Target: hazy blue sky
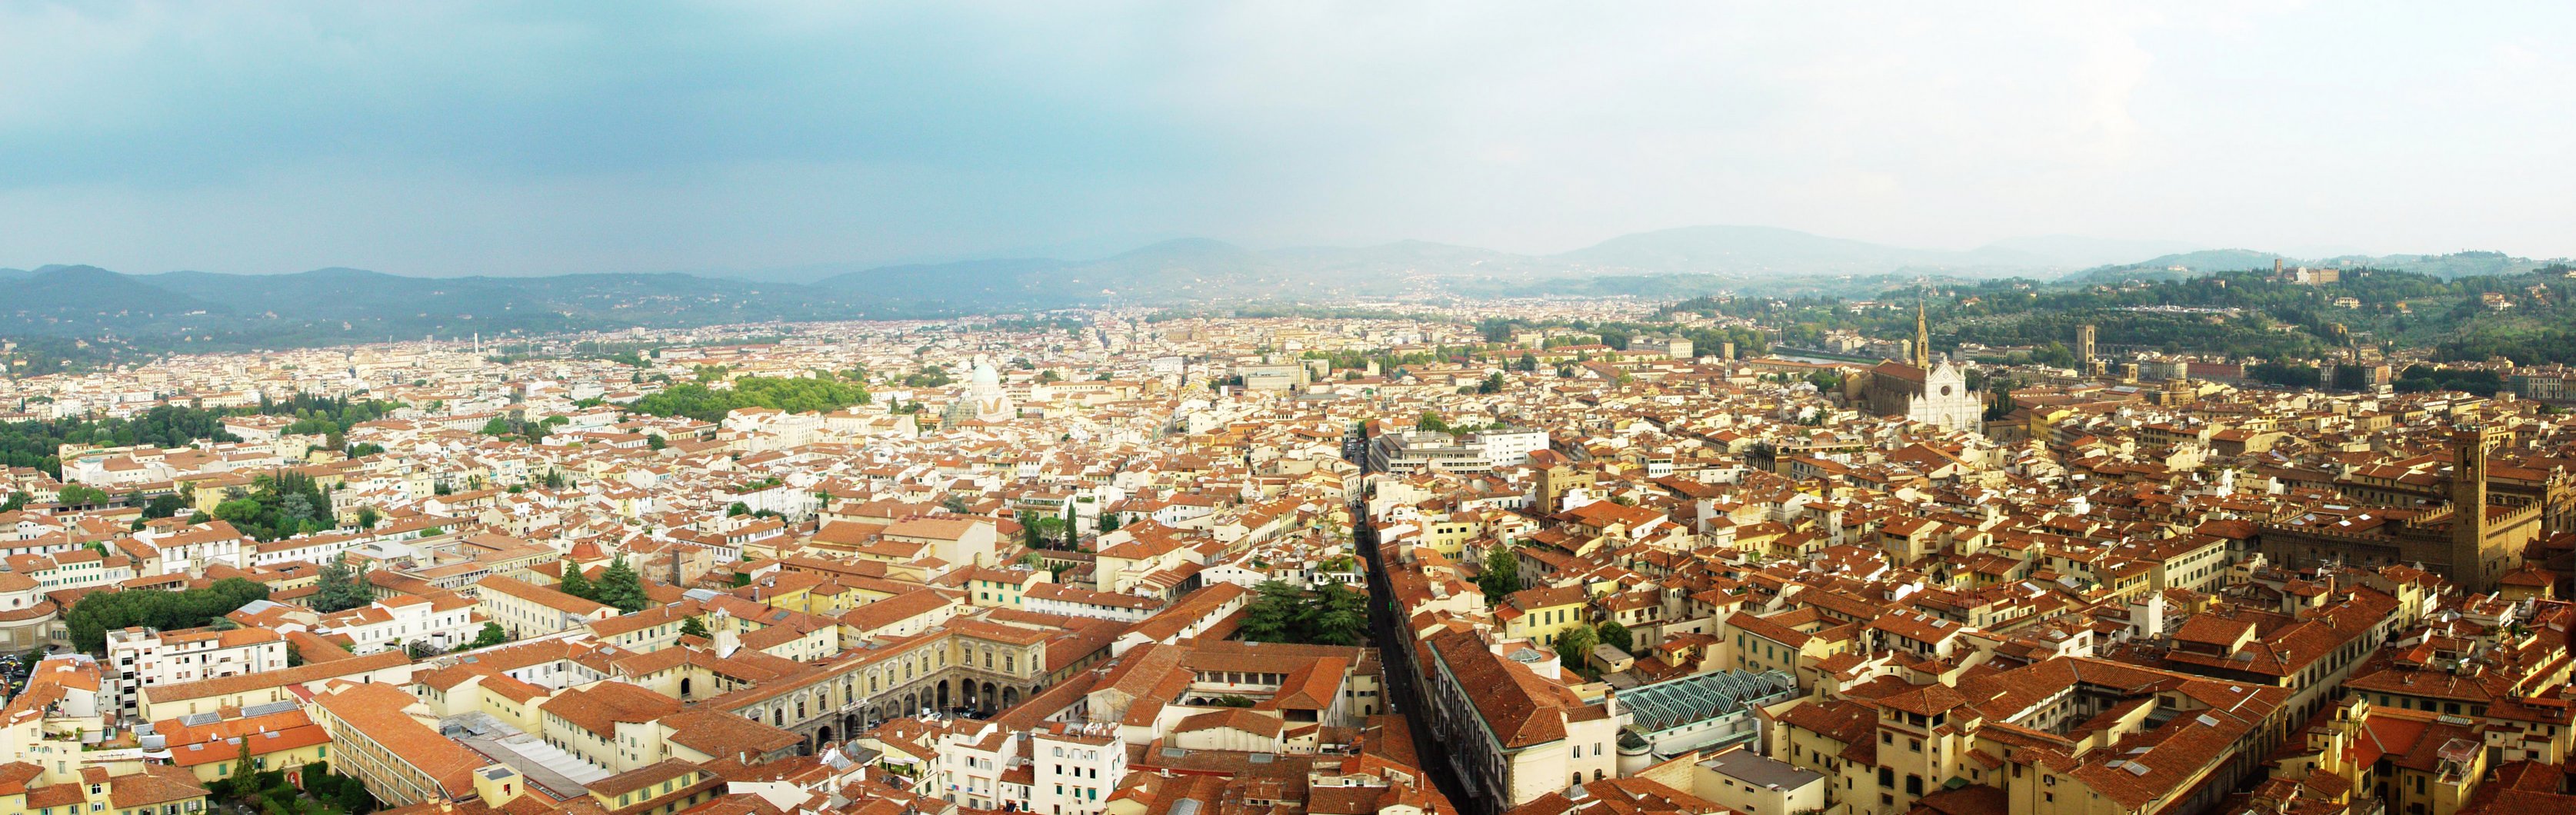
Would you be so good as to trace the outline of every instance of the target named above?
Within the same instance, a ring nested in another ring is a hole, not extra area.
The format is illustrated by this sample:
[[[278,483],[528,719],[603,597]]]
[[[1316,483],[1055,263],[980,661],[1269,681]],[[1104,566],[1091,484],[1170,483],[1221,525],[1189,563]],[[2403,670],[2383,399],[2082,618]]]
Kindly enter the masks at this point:
[[[0,3],[0,266],[82,261],[127,271],[283,272],[338,264],[419,275],[748,267],[1113,247],[1183,234],[1263,246],[1418,238],[1532,252],[1565,251],[1623,232],[1705,223],[1763,224],[1918,247],[1963,248],[2015,235],[2069,233],[2295,251],[2439,252],[2482,247],[2533,256],[2576,255],[2575,4],[2150,3],[2123,9],[2076,3],[1434,4],[1298,1],[1274,3],[548,3]]]

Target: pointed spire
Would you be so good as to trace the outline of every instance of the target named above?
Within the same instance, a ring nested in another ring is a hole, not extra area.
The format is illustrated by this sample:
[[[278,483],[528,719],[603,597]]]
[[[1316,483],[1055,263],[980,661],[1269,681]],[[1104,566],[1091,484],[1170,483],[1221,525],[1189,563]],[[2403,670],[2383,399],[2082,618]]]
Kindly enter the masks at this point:
[[[1913,365],[1927,372],[1932,368],[1930,359],[1928,325],[1926,318],[1925,307],[1922,295],[1918,292],[1918,306],[1917,325],[1913,350]]]

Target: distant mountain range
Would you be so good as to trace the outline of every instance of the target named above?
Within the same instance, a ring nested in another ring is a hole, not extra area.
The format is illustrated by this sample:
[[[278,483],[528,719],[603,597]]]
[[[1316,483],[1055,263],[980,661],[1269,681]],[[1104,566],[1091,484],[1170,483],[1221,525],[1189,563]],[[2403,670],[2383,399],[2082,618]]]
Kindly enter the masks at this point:
[[[2165,242],[2108,241],[2070,236],[2019,239],[1964,251],[1911,249],[1769,227],[1697,226],[1626,235],[1563,254],[1533,255],[1419,241],[1404,241],[1365,247],[1296,247],[1258,251],[1204,238],[1175,239],[1089,262],[1031,258],[880,267],[823,278],[814,285],[829,290],[886,294],[955,306],[959,299],[982,298],[987,304],[1020,306],[1070,302],[1175,302],[1254,299],[1294,300],[1328,296],[1386,296],[1436,290],[1467,294],[1622,293],[1670,290],[1683,296],[1745,286],[1765,286],[1800,278],[1910,274],[1976,278],[2021,275],[2051,275],[2100,263],[2102,258],[2132,258],[2181,246]],[[1680,277],[1634,286],[1617,280]],[[972,290],[958,290],[959,281],[972,281]]]
[[[1098,259],[1002,258],[856,268],[826,264],[773,271],[789,280],[765,279],[762,271],[443,278],[416,278],[339,267],[278,276],[190,272],[132,275],[82,265],[0,270],[11,296],[0,299],[0,337],[109,337],[144,346],[213,348],[331,344],[395,337],[485,335],[749,322],[914,317],[1116,303],[1153,305],[1324,302],[1368,297],[1575,294],[1681,298],[1724,291],[1785,295],[1875,292],[1919,278],[2067,277],[2075,282],[2153,278],[2269,265],[2275,255],[2244,250],[2198,250],[2177,243],[2054,236],[2011,239],[1964,251],[1911,249],[1768,227],[1695,226],[1626,235],[1562,254],[1530,255],[1415,240],[1360,247],[1292,247],[1259,251],[1202,237],[1167,240]],[[2458,254],[2328,258],[2294,263],[2405,268],[2449,277],[2526,270],[2542,262],[2472,251]]]
[[[198,272],[128,275],[93,267],[56,265],[30,270],[0,270],[13,296],[0,300],[0,336],[116,337],[127,342],[160,346],[208,343],[202,347],[280,346],[347,343],[394,337],[483,335],[496,338],[511,332],[536,333],[634,326],[681,326],[780,319],[825,319],[867,316],[865,308],[839,303],[818,303],[791,288],[680,275],[591,274],[517,278],[414,278],[339,267],[284,275],[233,275]]]

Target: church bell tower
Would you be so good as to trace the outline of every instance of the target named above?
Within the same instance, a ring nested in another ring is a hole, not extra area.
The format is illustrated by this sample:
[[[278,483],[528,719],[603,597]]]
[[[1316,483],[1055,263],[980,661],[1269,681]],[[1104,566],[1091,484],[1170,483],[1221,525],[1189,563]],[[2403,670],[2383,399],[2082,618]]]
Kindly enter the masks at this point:
[[[1913,365],[1928,373],[1932,368],[1929,346],[1929,336],[1924,303],[1918,298],[1917,326],[1913,346]]]
[[[2488,453],[2502,437],[2502,429],[2494,427],[2471,427],[2463,425],[2455,430],[2451,444],[2453,459],[2451,494],[2453,513],[2451,524],[2451,579],[2470,592],[2491,591],[2502,566],[2490,566],[2486,550],[2488,534]]]

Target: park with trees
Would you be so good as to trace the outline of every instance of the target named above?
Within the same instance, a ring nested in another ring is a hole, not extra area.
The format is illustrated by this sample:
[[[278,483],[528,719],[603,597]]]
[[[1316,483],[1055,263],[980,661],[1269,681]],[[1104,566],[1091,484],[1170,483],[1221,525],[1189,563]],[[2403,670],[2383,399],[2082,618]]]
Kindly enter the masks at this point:
[[[250,490],[232,490],[214,509],[212,518],[230,523],[235,529],[260,541],[271,541],[295,535],[325,531],[339,527],[326,489],[308,475],[291,471],[256,477]]]
[[[253,601],[267,599],[271,590],[264,584],[236,577],[218,580],[205,587],[177,591],[100,591],[84,595],[64,616],[74,647],[90,654],[105,655],[105,632],[131,627],[144,627],[167,631],[204,627]]]
[[[1249,641],[1330,645],[1359,645],[1367,642],[1367,596],[1338,583],[1329,583],[1310,591],[1280,580],[1268,580],[1254,587],[1255,598],[1247,607],[1241,631]]]
[[[836,377],[794,378],[768,377],[745,377],[732,380],[730,389],[716,389],[700,383],[681,383],[644,397],[630,406],[631,411],[658,416],[682,416],[707,422],[719,422],[732,410],[749,407],[769,408],[793,413],[830,411],[870,402],[870,394],[862,382]]]

